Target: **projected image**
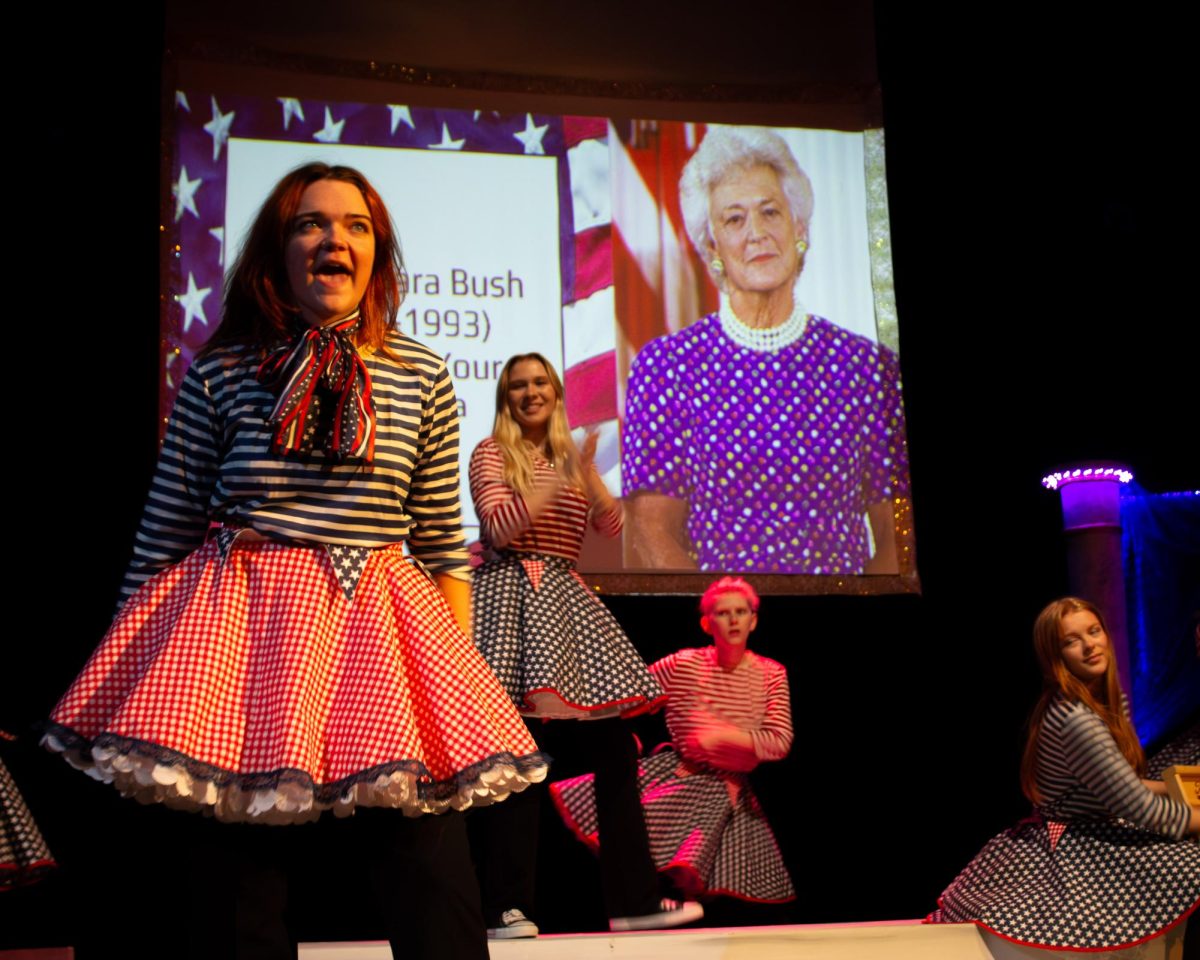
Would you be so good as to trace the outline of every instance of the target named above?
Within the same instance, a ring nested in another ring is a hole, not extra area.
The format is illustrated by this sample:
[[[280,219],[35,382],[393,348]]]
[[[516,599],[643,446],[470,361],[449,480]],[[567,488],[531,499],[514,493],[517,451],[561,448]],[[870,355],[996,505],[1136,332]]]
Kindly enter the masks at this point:
[[[631,126],[615,145],[617,311],[624,336],[624,407],[621,472],[627,511],[625,566],[660,569],[839,575],[900,572],[895,529],[896,504],[908,495],[908,474],[898,361],[893,351],[878,343],[870,261],[862,134],[657,123]]]
[[[300,163],[316,160],[358,168],[376,185],[396,220],[409,278],[397,328],[440,354],[454,380],[459,403],[462,483],[470,452],[491,432],[497,376],[507,356],[536,350],[563,372],[567,416],[578,443],[595,434],[597,467],[608,489],[626,502],[624,543],[586,545],[579,568],[593,572],[726,570],[747,573],[849,574],[914,571],[897,562],[892,517],[909,492],[898,371],[894,352],[894,319],[880,336],[880,286],[869,184],[869,134],[800,130],[755,135],[781,147],[768,159],[726,144],[719,162],[705,161],[705,145],[745,140],[723,128],[686,124],[257,97],[178,91],[172,208],[175,255],[167,280],[174,300],[164,324],[163,415],[189,363],[219,322],[221,284],[253,214],[274,182]],[[678,182],[693,155],[707,164],[698,188],[681,204]],[[469,539],[479,535],[466,488],[462,500]]]

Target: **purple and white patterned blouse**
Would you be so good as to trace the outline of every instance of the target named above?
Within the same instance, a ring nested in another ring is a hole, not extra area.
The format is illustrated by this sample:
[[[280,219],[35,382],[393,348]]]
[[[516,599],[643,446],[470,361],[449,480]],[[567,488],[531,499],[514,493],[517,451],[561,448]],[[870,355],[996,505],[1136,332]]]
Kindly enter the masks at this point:
[[[819,574],[861,574],[870,552],[865,513],[870,505],[908,494],[909,480],[898,360],[889,349],[813,315],[799,339],[774,352],[760,352],[737,344],[724,333],[719,317],[712,313],[679,332],[650,341],[635,358],[628,385],[622,447],[623,494],[651,492],[688,501],[687,527],[700,569],[710,571]]]

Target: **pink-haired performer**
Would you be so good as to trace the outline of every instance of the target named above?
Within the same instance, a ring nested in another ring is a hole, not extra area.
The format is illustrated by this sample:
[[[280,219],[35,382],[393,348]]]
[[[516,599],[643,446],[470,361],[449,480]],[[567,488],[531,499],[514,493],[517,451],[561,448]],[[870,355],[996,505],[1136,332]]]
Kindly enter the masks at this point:
[[[714,639],[709,647],[679,650],[650,667],[669,697],[665,719],[674,742],[642,762],[638,782],[656,868],[668,874],[685,895],[699,897],[724,895],[751,901],[776,903],[794,899],[795,892],[772,832],[746,776],[761,762],[786,757],[793,740],[788,682],[784,666],[747,650],[748,638],[757,625],[758,595],[744,579],[725,577],[712,584],[701,599],[701,628]],[[593,849],[605,842],[602,830],[598,841],[591,775],[553,784],[551,790],[567,825]]]

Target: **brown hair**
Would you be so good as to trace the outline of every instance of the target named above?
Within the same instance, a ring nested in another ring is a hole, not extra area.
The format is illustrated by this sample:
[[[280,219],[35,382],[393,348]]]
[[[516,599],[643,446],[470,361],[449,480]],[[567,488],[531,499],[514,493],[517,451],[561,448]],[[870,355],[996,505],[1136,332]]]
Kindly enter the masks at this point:
[[[1070,614],[1085,611],[1094,614],[1107,637],[1108,631],[1099,609],[1089,602],[1075,597],[1065,597],[1048,604],[1035,619],[1033,634],[1034,651],[1043,675],[1042,695],[1031,716],[1021,767],[1021,784],[1024,794],[1036,805],[1042,800],[1036,781],[1038,741],[1045,715],[1056,696],[1083,703],[1103,720],[1121,752],[1141,777],[1145,771],[1145,756],[1135,731],[1124,709],[1124,701],[1114,657],[1110,656],[1096,695],[1080,680],[1071,673],[1062,657],[1061,621]]]
[[[371,276],[359,307],[362,319],[356,338],[359,345],[387,353],[383,342],[395,323],[396,314],[403,300],[406,277],[398,235],[380,195],[357,169],[316,162],[293,169],[280,180],[257,213],[243,246],[225,282],[222,321],[209,342],[213,345],[237,343],[264,349],[289,338],[289,323],[298,312],[287,274],[284,254],[304,190],[316,182],[327,179],[350,183],[360,191],[371,217],[375,241],[375,256]]]

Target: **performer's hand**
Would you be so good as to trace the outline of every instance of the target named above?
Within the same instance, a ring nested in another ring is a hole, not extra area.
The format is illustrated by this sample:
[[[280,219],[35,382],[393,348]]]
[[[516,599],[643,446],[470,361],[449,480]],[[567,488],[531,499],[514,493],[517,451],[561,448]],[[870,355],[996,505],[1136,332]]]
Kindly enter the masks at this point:
[[[593,465],[598,444],[599,434],[597,430],[593,429],[587,431],[583,442],[579,449],[581,466],[586,476]]]
[[[590,429],[586,434],[582,444],[579,448],[580,464],[588,498],[593,507],[602,513],[606,513],[614,509],[615,501],[601,479],[594,463],[599,437],[598,430]]]
[[[459,627],[466,636],[470,637],[472,626],[470,586],[467,581],[457,579],[445,574],[439,574],[434,576],[438,587],[445,598],[450,609]]]
[[[531,523],[536,521],[546,507],[556,499],[561,489],[567,485],[567,478],[564,469],[565,465],[560,458],[554,462],[552,472],[548,475],[543,472],[537,475],[533,490],[524,496],[524,501]]]
[[[690,753],[712,766],[736,772],[747,772],[755,768],[758,763],[750,734],[733,725],[709,718],[699,725],[689,739]]]

